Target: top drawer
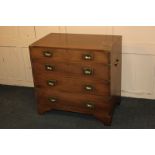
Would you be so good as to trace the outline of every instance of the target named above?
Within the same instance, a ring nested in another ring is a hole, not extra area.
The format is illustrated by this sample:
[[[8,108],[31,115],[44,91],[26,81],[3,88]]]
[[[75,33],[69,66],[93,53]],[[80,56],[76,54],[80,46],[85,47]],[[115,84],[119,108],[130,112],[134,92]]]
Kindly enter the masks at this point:
[[[30,51],[31,60],[36,60],[36,59],[40,61],[44,60],[48,60],[60,62],[82,62],[80,61],[93,62],[100,63],[109,64],[110,62],[110,57],[108,52],[101,51],[97,51],[75,50],[60,49],[42,48],[31,48]]]

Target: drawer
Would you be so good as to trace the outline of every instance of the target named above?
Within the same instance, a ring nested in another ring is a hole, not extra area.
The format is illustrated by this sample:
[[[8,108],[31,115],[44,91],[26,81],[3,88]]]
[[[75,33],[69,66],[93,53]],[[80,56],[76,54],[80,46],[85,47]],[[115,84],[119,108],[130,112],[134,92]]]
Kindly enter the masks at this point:
[[[77,112],[92,113],[93,113],[96,111],[109,112],[112,110],[113,104],[110,99],[110,97],[97,96],[89,95],[85,95],[81,94],[81,95],[70,93],[51,92],[49,89],[37,89],[37,94],[38,104],[40,104],[43,106],[51,107],[51,109],[65,110]]]
[[[39,61],[34,61],[32,65],[34,74],[39,75],[43,75],[47,74],[49,76],[57,75],[65,77],[77,77],[82,78],[80,77],[88,78],[92,79],[93,78],[105,80],[110,80],[110,70],[109,66],[102,64],[88,64],[84,62],[78,63],[64,63],[60,62],[60,63],[46,61],[41,63],[37,62]]]
[[[53,92],[53,91],[66,92],[82,93],[86,94],[103,95],[110,95],[110,85],[109,81],[101,80],[90,79],[82,78],[63,78],[59,76],[53,75],[49,76],[45,74],[46,75],[37,75],[34,79],[35,86],[38,88],[47,88]]]
[[[91,62],[101,63],[108,64],[110,63],[110,57],[108,52],[101,51],[85,50],[74,50],[60,49],[42,48],[31,48],[30,54],[31,58],[32,61],[37,59],[40,62],[46,60],[52,61],[63,62],[78,62],[85,61],[90,63]]]

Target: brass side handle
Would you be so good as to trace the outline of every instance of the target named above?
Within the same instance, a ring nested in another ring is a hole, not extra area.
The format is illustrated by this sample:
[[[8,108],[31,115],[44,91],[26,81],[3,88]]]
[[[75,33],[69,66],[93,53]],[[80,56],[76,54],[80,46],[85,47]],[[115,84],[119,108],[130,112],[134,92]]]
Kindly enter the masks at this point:
[[[53,56],[53,52],[51,51],[43,51],[43,55],[46,57],[52,57]]]
[[[56,103],[57,102],[57,98],[55,97],[49,97],[48,100],[52,103]]]
[[[48,86],[55,86],[57,82],[56,80],[48,80],[47,82]]]
[[[55,70],[55,66],[53,65],[51,65],[45,64],[45,70],[50,71],[54,71]]]
[[[95,107],[95,103],[89,102],[86,103],[86,108],[90,109],[94,109]]]
[[[93,69],[89,68],[83,68],[83,74],[86,75],[92,75],[93,73]]]
[[[119,59],[116,59],[114,63],[115,66],[118,66],[119,62]]]
[[[86,60],[92,60],[93,59],[93,55],[91,54],[83,54],[83,59]]]
[[[86,91],[92,91],[94,89],[93,86],[89,85],[85,85],[84,87]]]

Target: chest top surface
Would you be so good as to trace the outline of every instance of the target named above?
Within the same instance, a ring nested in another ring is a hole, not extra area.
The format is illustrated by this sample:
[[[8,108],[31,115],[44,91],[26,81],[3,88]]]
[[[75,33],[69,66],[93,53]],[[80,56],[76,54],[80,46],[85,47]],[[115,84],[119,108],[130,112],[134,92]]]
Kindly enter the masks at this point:
[[[101,50],[110,51],[115,43],[118,41],[121,41],[122,37],[117,35],[99,35],[81,34],[76,34],[58,33],[52,33],[44,37],[30,45],[30,47],[43,47],[54,48],[71,49],[76,49],[93,50]]]

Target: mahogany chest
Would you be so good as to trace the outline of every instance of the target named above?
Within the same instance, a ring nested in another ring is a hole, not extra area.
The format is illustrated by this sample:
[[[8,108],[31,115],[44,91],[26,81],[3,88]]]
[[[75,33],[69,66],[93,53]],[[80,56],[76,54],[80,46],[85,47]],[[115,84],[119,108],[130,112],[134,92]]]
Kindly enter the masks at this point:
[[[43,113],[54,109],[81,113],[93,115],[98,119],[102,121],[106,125],[110,125],[112,121],[112,116],[115,106],[120,103],[121,95],[121,60],[122,40],[122,36],[110,35],[97,35],[75,34],[65,34],[53,33],[46,36],[29,46],[34,81],[37,103],[37,109],[39,114],[43,114]]]

